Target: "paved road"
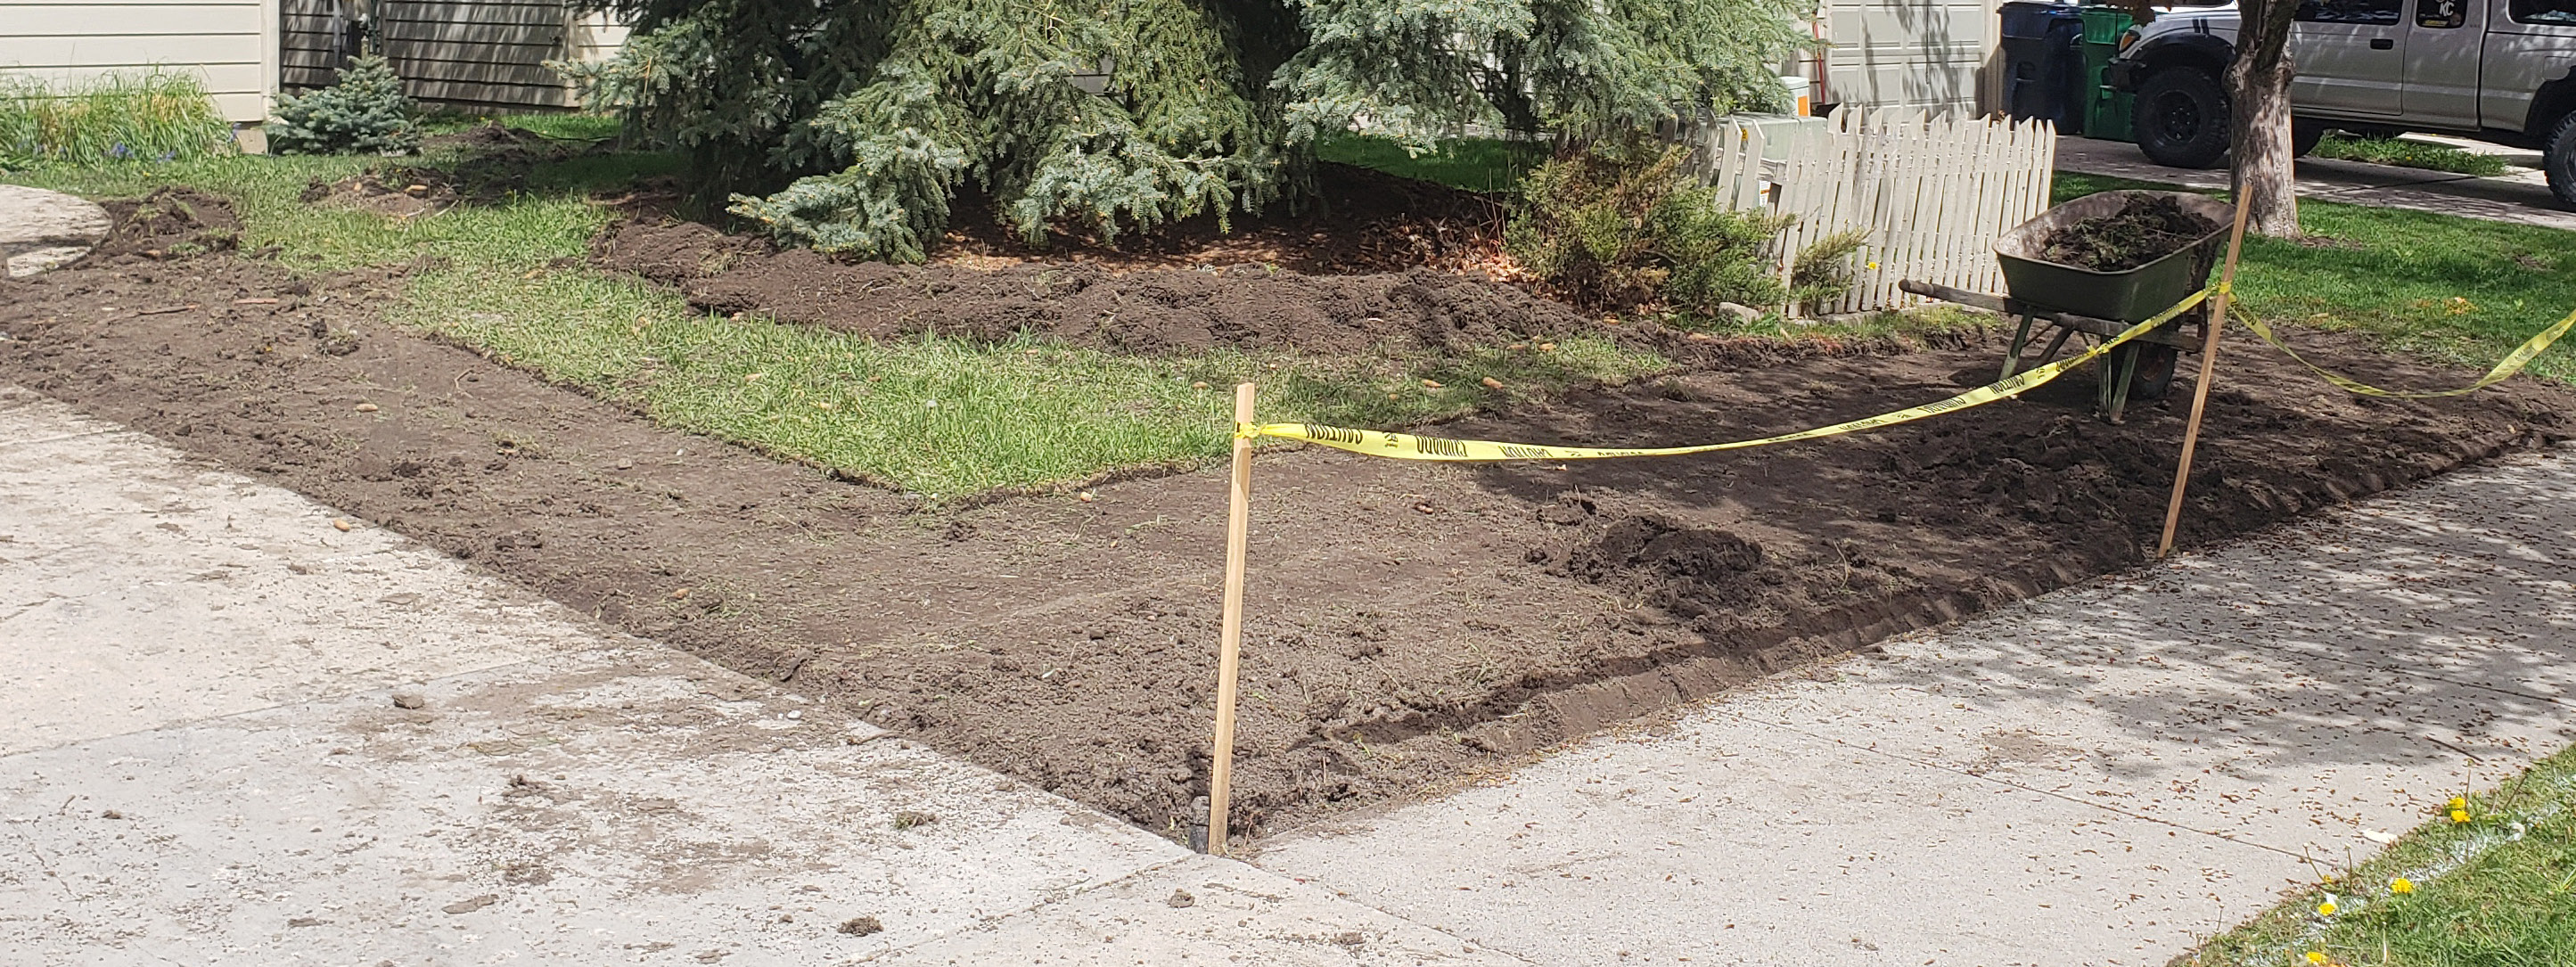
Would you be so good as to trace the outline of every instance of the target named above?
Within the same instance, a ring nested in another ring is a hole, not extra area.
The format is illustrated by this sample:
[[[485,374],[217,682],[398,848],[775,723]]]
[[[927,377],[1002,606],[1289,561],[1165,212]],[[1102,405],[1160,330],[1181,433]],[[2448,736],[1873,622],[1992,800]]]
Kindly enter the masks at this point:
[[[1456,796],[1272,839],[1255,859],[1262,867],[1328,884],[1369,905],[1544,964],[2157,964],[2261,909],[2325,864],[2367,855],[2464,786],[2493,783],[2576,733],[2576,456],[2565,451],[2462,472],[2203,554],[2027,602],[1962,624],[1893,640],[1879,653],[1760,684],[1657,727],[1591,741]]]
[[[2576,213],[2556,203],[2539,171],[2518,168],[2501,177],[2480,177],[2364,163],[2308,158],[2297,163],[2297,183],[2301,198],[2392,208],[2576,230]],[[2059,138],[2058,169],[2206,189],[2230,186],[2228,169],[2180,169],[2160,166],[2146,160],[2133,144],[2076,137]]]

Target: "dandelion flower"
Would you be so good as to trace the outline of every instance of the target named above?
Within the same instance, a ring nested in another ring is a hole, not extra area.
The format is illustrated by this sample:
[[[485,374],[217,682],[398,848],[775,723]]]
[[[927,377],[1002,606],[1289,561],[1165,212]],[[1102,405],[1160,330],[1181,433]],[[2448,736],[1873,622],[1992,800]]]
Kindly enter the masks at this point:
[[[2309,963],[2321,965],[2329,962],[2326,954],[2321,951],[2312,950],[2305,954],[2305,958]]]
[[[2464,824],[2470,822],[2471,818],[2470,814],[2464,809],[2455,808],[2450,811],[2449,816],[2452,822],[2456,824]]]
[[[2455,796],[2450,799],[2448,803],[2448,808],[2455,811],[2466,810],[2468,803],[2464,796]]]
[[[2329,917],[2333,916],[2339,908],[2335,902],[2330,900],[2320,904],[2317,908],[2317,912],[2320,916]]]
[[[2389,886],[2391,892],[2397,894],[2408,894],[2414,892],[2414,883],[2409,879],[2402,877],[2391,879]]]

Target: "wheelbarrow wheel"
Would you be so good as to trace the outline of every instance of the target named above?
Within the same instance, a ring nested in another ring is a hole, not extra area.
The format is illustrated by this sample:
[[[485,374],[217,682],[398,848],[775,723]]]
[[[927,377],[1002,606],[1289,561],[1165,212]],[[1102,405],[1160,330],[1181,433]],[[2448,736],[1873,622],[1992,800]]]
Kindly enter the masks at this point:
[[[2128,397],[2133,402],[2153,402],[2162,400],[2170,390],[2176,371],[2179,353],[2174,347],[2157,344],[2147,344],[2128,350],[2137,354],[2136,367],[2132,375]]]

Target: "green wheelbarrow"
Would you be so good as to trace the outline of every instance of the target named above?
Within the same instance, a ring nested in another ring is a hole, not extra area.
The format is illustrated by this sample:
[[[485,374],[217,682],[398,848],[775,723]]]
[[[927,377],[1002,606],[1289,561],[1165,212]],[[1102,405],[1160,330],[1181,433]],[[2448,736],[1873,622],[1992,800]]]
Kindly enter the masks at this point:
[[[2191,193],[2112,190],[2065,203],[2003,234],[1994,245],[2009,294],[2000,296],[1911,280],[1899,282],[1905,292],[2017,317],[2017,325],[1998,378],[2051,361],[2073,336],[2107,340],[2205,287],[2233,209],[2217,199]],[[2150,198],[2165,198],[2221,227],[2197,238],[2181,240],[2172,252],[2128,270],[2106,272],[2051,262],[2039,257],[2044,239],[2062,227],[2094,217],[2116,214],[2130,204]],[[2201,341],[2183,333],[2184,326],[2206,327],[2206,306],[2196,308],[2112,351],[2104,363],[2097,404],[2107,421],[2120,423],[2130,398],[2160,399],[2169,388],[2180,352],[2197,350]],[[2046,329],[2054,330],[2037,360],[2024,358],[2029,344]]]

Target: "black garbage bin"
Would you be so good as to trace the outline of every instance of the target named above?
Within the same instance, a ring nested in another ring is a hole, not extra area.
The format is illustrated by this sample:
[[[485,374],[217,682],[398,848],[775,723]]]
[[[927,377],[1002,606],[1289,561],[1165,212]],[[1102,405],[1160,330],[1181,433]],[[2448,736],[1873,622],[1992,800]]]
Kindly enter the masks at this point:
[[[2005,112],[2016,118],[2053,120],[2063,134],[2081,132],[2085,103],[2080,43],[2084,26],[2077,5],[2016,0],[2000,5],[2001,47],[2006,72]]]

